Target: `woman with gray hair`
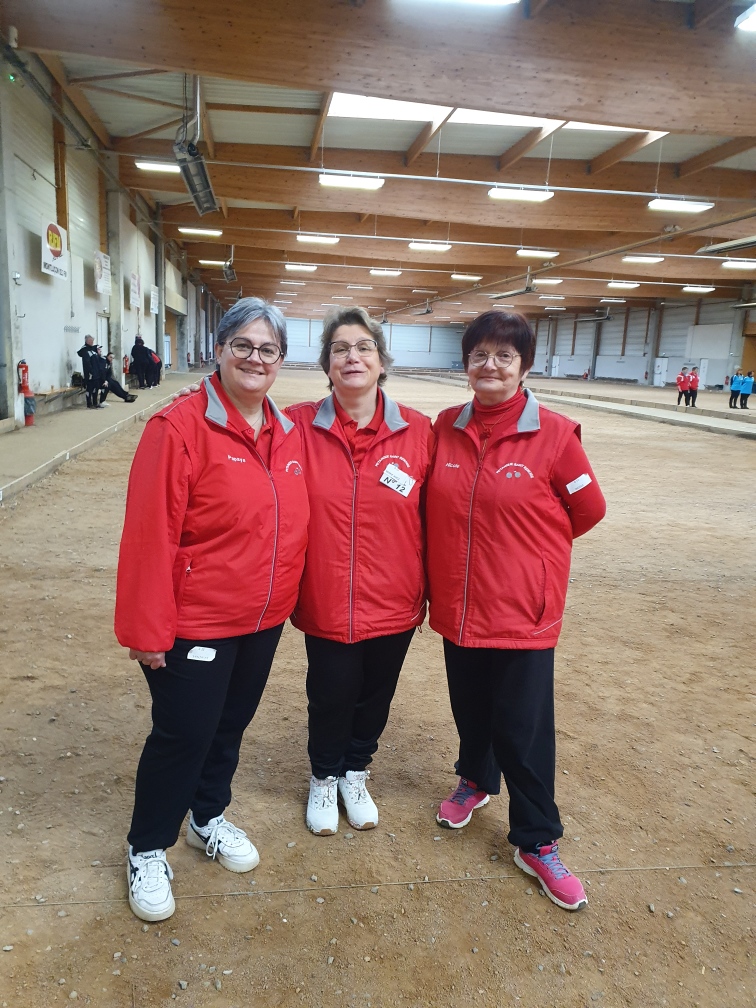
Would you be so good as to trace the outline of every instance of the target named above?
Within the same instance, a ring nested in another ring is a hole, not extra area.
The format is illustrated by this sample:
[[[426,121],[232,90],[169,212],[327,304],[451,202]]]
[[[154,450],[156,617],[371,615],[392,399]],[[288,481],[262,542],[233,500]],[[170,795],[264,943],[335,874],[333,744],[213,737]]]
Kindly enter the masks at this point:
[[[239,300],[221,319],[216,342],[217,373],[205,378],[199,394],[173,402],[148,421],[132,464],[119,560],[115,628],[118,639],[141,664],[152,698],[152,728],[139,761],[127,864],[130,907],[142,920],[159,921],[171,916],[175,909],[166,850],[176,842],[186,813],[190,812],[185,839],[234,873],[255,868],[260,857],[245,832],[225,819],[242,737],[260,702],[284,623],[294,609],[304,562],[309,508],[302,468],[302,446],[297,428],[267,396],[287,349],[285,320],[278,309],[255,297]]]
[[[319,402],[301,403],[286,410],[299,427],[311,511],[309,543],[299,597],[291,622],[304,632],[308,661],[307,682],[309,735],[308,748],[312,772],[306,816],[307,828],[319,835],[332,835],[338,831],[338,799],[343,803],[349,823],[358,830],[376,827],[379,813],[366,787],[369,765],[386,724],[401,668],[416,627],[424,621],[426,596],[424,571],[421,491],[430,463],[432,437],[429,418],[388,398],[381,388],[392,360],[380,325],[358,306],[336,309],[325,318],[319,360],[333,393]]]

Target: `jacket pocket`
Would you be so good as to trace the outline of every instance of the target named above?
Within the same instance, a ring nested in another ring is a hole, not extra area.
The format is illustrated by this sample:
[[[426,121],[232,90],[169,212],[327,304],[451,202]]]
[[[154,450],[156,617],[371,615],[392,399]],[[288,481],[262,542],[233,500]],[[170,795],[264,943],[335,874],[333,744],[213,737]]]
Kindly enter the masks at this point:
[[[176,610],[177,614],[180,612],[181,606],[192,570],[192,557],[188,554],[180,552],[177,555],[174,565],[173,572],[173,587]]]

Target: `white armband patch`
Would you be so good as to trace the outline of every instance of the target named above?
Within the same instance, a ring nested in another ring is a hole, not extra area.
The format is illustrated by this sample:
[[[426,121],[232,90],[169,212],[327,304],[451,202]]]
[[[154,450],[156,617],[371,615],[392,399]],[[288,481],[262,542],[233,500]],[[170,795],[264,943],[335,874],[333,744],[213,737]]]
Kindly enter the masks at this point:
[[[571,482],[566,484],[566,488],[569,494],[573,494],[591,483],[593,478],[588,474],[582,474]]]

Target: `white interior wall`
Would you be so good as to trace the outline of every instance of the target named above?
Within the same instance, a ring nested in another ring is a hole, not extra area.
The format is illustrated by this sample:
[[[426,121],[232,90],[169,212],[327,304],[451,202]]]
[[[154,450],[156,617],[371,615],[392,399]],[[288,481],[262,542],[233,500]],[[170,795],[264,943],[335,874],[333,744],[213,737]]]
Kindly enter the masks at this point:
[[[155,247],[144,232],[133,224],[126,214],[121,220],[121,234],[122,238],[121,253],[123,276],[121,295],[123,299],[123,321],[122,326],[124,345],[131,348],[137,335],[141,335],[149,349],[155,349],[156,329],[155,330],[156,317],[149,312],[150,288],[155,281]],[[132,273],[136,273],[141,279],[141,296],[139,308],[130,305],[130,278]],[[162,345],[157,351],[161,356]]]
[[[388,346],[396,366],[407,367],[461,369],[461,348],[462,326],[407,325],[388,323],[383,327]],[[320,337],[322,330],[322,321],[287,318],[288,353],[287,360],[292,363],[307,363],[317,361],[319,355]]]

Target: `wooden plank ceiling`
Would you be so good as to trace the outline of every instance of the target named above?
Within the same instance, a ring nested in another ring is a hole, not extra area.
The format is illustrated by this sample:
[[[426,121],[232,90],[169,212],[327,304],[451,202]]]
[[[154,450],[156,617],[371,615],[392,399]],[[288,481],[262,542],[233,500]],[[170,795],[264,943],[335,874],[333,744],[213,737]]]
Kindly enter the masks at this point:
[[[366,304],[373,314],[410,322],[429,298],[435,313],[422,320],[459,324],[489,305],[491,296],[523,287],[528,263],[537,277],[534,292],[500,300],[539,316],[556,307],[575,314],[601,310],[612,297],[612,310],[689,299],[736,300],[756,278],[756,250],[737,252],[738,259],[754,257],[752,270],[725,269],[722,257],[693,257],[701,245],[756,233],[756,105],[753,100],[756,36],[735,31],[732,23],[744,4],[662,3],[645,0],[551,0],[503,8],[413,0],[342,1],[238,4],[232,17],[188,0],[104,4],[95,18],[87,0],[70,0],[61,19],[52,0],[6,0],[3,24],[18,27],[20,46],[41,59],[103,146],[117,154],[122,182],[160,206],[166,235],[186,249],[189,264],[225,306],[241,291],[277,300],[292,317],[322,317],[330,304]],[[221,211],[198,218],[179,176],[139,170],[136,160],[172,162],[172,138],[182,114],[181,79],[175,71],[202,76],[203,149]],[[341,93],[432,104],[435,109],[348,117],[334,108]],[[320,172],[374,173],[386,179],[376,192],[323,187]],[[547,186],[555,195],[542,203],[493,200],[487,191],[497,185]],[[647,207],[655,193],[713,203],[705,213],[655,212]],[[232,249],[238,283],[225,284],[221,270],[199,260],[228,260]],[[305,234],[339,238],[334,245],[306,245],[298,239]],[[410,241],[449,243],[448,251],[409,249]],[[178,229],[185,226],[221,230],[220,236],[186,235]],[[528,118],[486,121],[470,109]],[[517,256],[522,248],[555,253],[539,260]],[[627,263],[627,254],[663,257],[661,262]],[[712,286],[711,293],[683,292],[684,285]],[[289,272],[287,265],[316,265],[314,272]],[[375,267],[402,271],[396,276],[376,276]],[[631,288],[610,287],[615,282],[638,283]],[[480,279],[455,280],[453,272]]]

